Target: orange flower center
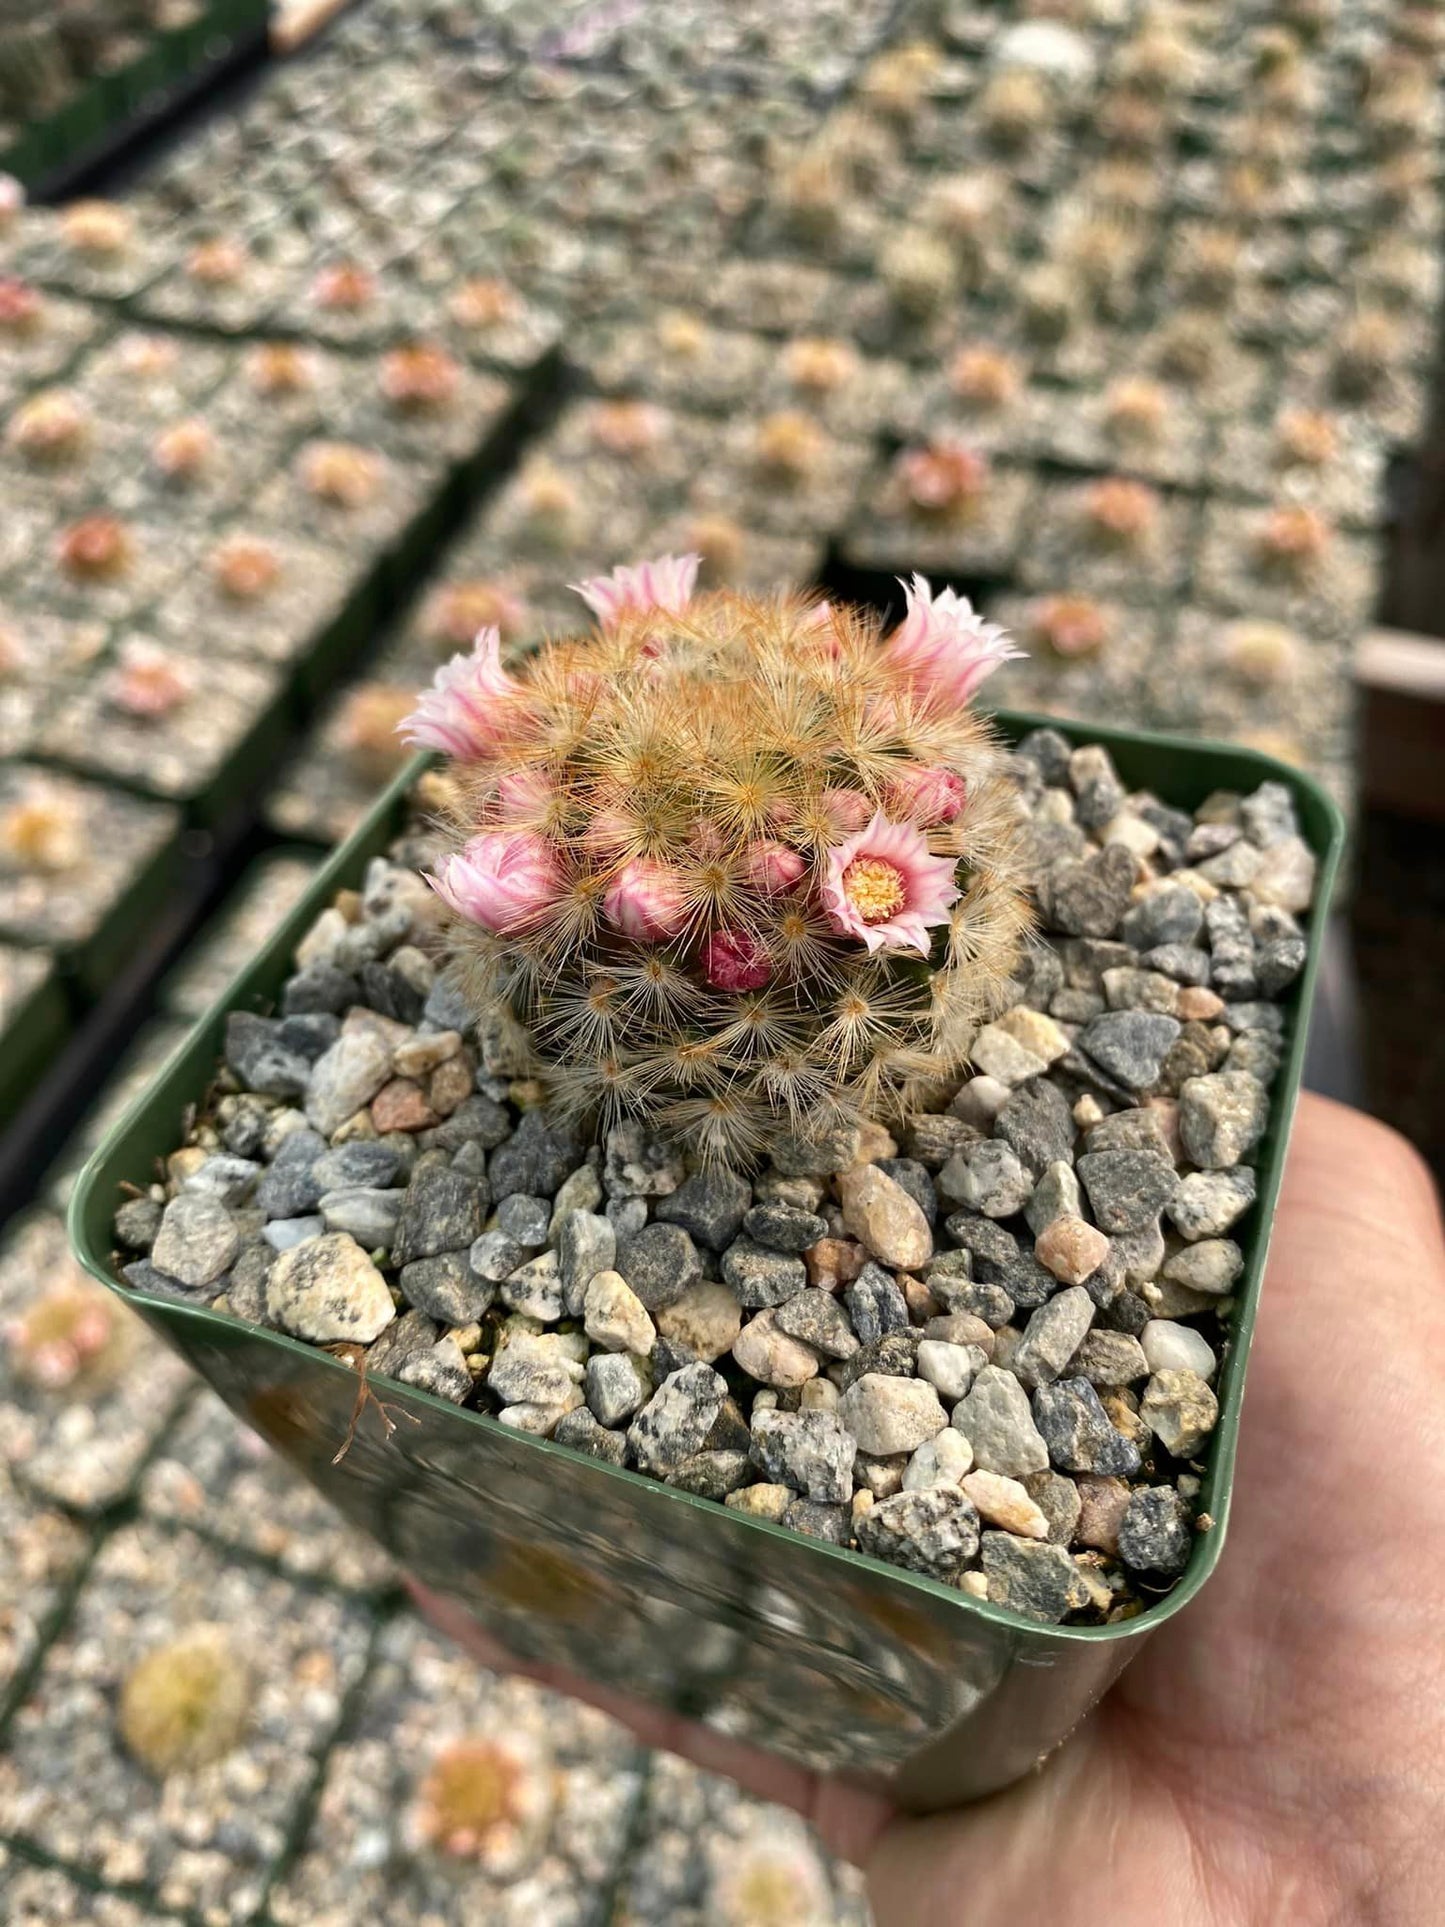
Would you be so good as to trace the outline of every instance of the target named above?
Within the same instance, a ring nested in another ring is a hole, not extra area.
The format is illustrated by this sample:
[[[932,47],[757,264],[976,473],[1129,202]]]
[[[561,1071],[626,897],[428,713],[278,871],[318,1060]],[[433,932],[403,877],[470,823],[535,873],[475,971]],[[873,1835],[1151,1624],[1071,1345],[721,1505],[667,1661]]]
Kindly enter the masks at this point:
[[[880,857],[861,857],[849,864],[842,878],[844,894],[865,923],[871,926],[885,921],[903,908],[907,900],[905,877],[897,866]]]

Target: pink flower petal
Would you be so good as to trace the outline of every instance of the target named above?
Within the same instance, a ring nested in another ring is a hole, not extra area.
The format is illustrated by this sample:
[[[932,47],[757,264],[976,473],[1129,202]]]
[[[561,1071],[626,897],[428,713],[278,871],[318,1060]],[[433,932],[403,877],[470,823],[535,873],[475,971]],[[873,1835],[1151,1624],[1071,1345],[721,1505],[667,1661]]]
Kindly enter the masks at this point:
[[[589,606],[603,629],[614,627],[628,614],[644,614],[654,611],[672,614],[682,613],[693,595],[701,555],[691,554],[680,556],[666,556],[614,569],[609,575],[590,578],[571,586]]]

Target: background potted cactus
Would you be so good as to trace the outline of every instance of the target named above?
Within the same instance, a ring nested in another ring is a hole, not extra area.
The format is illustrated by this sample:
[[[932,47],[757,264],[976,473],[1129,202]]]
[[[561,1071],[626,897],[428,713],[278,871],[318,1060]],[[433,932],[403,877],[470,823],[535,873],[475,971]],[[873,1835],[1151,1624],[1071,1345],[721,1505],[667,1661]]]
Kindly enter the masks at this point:
[[[71,1210],[77,1245],[278,1449],[428,1584],[463,1601],[511,1648],[726,1724],[799,1760],[871,1776],[922,1808],[1008,1782],[1063,1737],[1151,1628],[1208,1577],[1226,1510],[1243,1373],[1339,825],[1313,784],[1247,753],[974,715],[970,699],[1014,646],[960,597],[913,578],[900,624],[801,596],[695,592],[696,557],[663,557],[580,585],[598,627],[505,668],[495,627],[440,671],[406,728],[443,766],[408,770],[84,1173]]]

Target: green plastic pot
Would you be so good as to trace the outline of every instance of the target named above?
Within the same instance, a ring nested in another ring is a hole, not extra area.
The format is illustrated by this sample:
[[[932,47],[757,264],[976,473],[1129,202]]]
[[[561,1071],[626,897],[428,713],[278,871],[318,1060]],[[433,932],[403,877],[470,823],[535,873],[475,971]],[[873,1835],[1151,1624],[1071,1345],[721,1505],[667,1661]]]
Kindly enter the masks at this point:
[[[401,775],[317,878],[312,889],[84,1169],[71,1204],[70,1230],[80,1261],[136,1308],[248,1423],[413,1575],[466,1607],[518,1658],[555,1664],[690,1717],[706,1719],[795,1761],[881,1786],[908,1809],[930,1811],[1006,1786],[1060,1744],[1159,1625],[1186,1607],[1216,1567],[1228,1517],[1245,1370],[1290,1123],[1301,1079],[1309,1009],[1343,829],[1337,810],[1317,784],[1271,759],[1231,747],[1059,723],[1072,739],[1105,744],[1126,783],[1188,808],[1217,788],[1251,789],[1270,777],[1289,787],[1321,866],[1307,966],[1291,992],[1286,1052],[1259,1161],[1259,1200],[1245,1231],[1247,1255],[1201,1506],[1212,1518],[1176,1588],[1136,1617],[1110,1626],[1040,1626],[936,1582],[717,1506],[384,1379],[364,1385],[346,1364],[284,1335],[117,1285],[110,1226],[122,1183],[145,1185],[181,1139],[186,1108],[202,1099],[220,1055],[226,1011],[272,1007],[298,940],[339,888],[358,884],[367,861],[396,833],[420,762]],[[1004,713],[997,720],[1013,739],[1046,719]]]

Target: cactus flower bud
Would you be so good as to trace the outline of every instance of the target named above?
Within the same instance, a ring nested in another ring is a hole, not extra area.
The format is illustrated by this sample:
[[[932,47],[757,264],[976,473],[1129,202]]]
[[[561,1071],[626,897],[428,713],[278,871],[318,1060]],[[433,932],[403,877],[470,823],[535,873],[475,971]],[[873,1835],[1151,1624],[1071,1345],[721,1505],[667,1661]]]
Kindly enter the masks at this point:
[[[953,822],[963,813],[967,802],[967,790],[963,779],[953,772],[941,767],[922,767],[910,766],[899,771],[890,781],[888,795],[890,808],[896,816],[924,828],[937,827]]]
[[[541,921],[562,896],[566,881],[555,853],[544,837],[522,829],[480,833],[444,862],[431,882],[438,894],[459,916],[496,935],[511,935],[531,928]]]
[[[439,669],[430,688],[423,693],[414,711],[401,726],[402,738],[414,746],[439,750],[462,761],[474,761],[492,754],[515,728],[518,721],[518,686],[500,663],[500,631],[492,625],[479,633],[471,654],[455,656]]]
[[[610,923],[628,937],[649,942],[663,942],[678,936],[688,923],[689,905],[681,877],[671,867],[646,858],[634,858],[622,866],[610,883],[603,900],[604,914]]]
[[[771,897],[787,890],[798,882],[806,870],[806,860],[790,846],[772,839],[761,839],[750,845],[744,855],[743,869],[748,883],[762,895]]]
[[[707,983],[718,990],[731,993],[760,989],[772,979],[772,965],[764,946],[747,932],[736,929],[722,929],[709,936],[702,948],[702,972]]]

